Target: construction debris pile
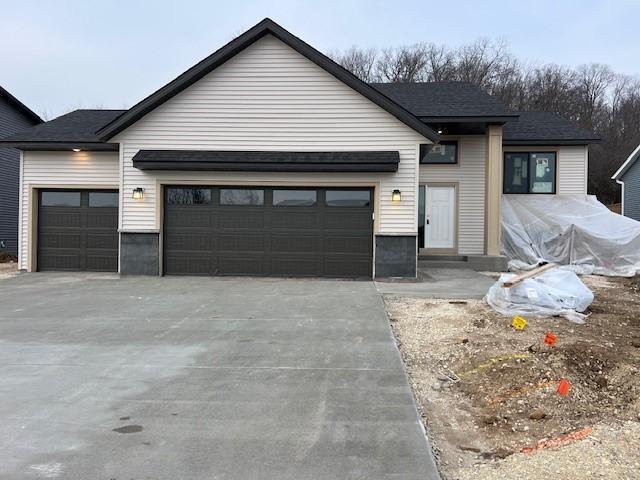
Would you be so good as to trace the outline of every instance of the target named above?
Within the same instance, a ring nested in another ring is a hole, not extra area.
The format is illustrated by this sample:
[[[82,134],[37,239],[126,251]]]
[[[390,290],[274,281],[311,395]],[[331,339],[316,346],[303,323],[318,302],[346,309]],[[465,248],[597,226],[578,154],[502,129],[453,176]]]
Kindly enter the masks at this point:
[[[558,268],[553,264],[546,265],[519,275],[511,273],[503,274],[500,278],[490,289],[486,296],[486,301],[494,310],[505,315],[562,316],[576,323],[583,323],[586,317],[583,313],[595,299],[592,292],[579,278],[575,273],[569,270]]]
[[[502,250],[510,260],[510,269],[525,270],[544,262],[568,266],[578,274],[590,274],[631,277],[640,272],[640,222],[614,213],[593,196],[581,195],[504,195],[502,199]]]

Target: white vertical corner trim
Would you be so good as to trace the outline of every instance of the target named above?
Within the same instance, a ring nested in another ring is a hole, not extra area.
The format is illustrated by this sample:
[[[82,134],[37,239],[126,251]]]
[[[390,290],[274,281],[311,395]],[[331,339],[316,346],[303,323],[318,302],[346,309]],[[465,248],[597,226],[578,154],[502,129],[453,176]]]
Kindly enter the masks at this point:
[[[158,186],[162,183],[207,183],[247,181],[256,184],[262,181],[267,185],[324,184],[339,182],[345,185],[366,182],[379,185],[378,233],[402,235],[415,234],[417,229],[417,174],[418,144],[430,142],[393,116],[273,36],[267,35],[152,111],[114,137],[113,141],[120,142],[123,155],[122,210],[122,231],[159,231],[161,196]],[[256,151],[358,151],[391,150],[400,152],[399,170],[394,173],[322,173],[152,172],[139,170],[133,167],[132,157],[141,149],[174,149]],[[145,189],[144,201],[133,201],[127,193],[137,186]],[[396,205],[390,201],[393,189],[402,190],[402,202]]]
[[[25,253],[22,247],[24,232],[22,226],[28,221],[24,219],[23,197],[24,169],[24,152],[20,149],[19,168],[19,201],[18,224],[20,226],[18,229],[18,268],[21,270],[26,269],[26,263],[26,258],[23,260]]]
[[[31,206],[31,188],[117,188],[119,184],[118,153],[114,152],[96,152],[84,151],[80,152],[62,151],[24,151],[21,156],[20,190],[19,261],[19,268],[26,270],[28,266],[29,248],[29,231],[36,228],[29,224]]]

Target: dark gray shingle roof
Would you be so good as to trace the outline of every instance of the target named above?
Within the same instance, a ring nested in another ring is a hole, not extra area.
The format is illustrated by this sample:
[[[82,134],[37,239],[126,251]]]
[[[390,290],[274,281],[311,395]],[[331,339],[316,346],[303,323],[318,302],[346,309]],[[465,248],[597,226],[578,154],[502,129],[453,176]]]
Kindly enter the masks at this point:
[[[495,97],[488,94],[481,89],[468,82],[427,82],[425,83],[376,83],[370,84],[382,93],[401,105],[415,115],[422,118],[447,117],[457,118],[470,117],[517,117],[517,113],[511,110]]]
[[[37,125],[5,138],[0,139],[4,142],[61,142],[70,143],[74,142],[85,143],[100,142],[95,132],[102,127],[113,120],[126,110],[75,110],[50,121]]]
[[[579,126],[576,122],[567,119],[557,114],[549,112],[520,112],[519,120],[506,123],[503,130],[503,143],[510,145],[527,144],[574,144],[578,145],[599,142],[599,137],[592,132]]]

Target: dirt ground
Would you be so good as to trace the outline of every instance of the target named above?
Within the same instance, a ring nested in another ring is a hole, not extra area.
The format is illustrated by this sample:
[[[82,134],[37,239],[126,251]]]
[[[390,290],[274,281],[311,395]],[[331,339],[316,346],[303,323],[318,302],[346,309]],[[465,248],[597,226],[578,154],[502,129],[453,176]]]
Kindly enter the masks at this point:
[[[7,278],[14,276],[18,273],[17,262],[9,262],[1,263],[0,261],[0,279]]]
[[[584,276],[583,280],[596,294],[585,325],[576,325],[563,318],[530,319],[524,332],[511,328],[511,318],[498,314],[480,300],[456,301],[386,297],[385,302],[418,403],[444,478],[448,480],[483,479],[640,479],[640,276],[631,279]],[[564,378],[572,384],[569,393],[563,397],[556,392],[559,381]],[[543,339],[549,330],[558,337],[555,347],[545,345]]]

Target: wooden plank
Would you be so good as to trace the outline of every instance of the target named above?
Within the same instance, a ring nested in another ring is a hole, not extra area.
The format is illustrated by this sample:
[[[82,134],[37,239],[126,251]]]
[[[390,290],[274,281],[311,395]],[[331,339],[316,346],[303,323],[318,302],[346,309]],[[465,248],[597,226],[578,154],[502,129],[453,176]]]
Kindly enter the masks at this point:
[[[542,266],[538,267],[534,269],[518,275],[502,283],[502,288],[510,288],[520,283],[525,280],[536,277],[549,270],[558,266],[553,263],[549,263]]]

